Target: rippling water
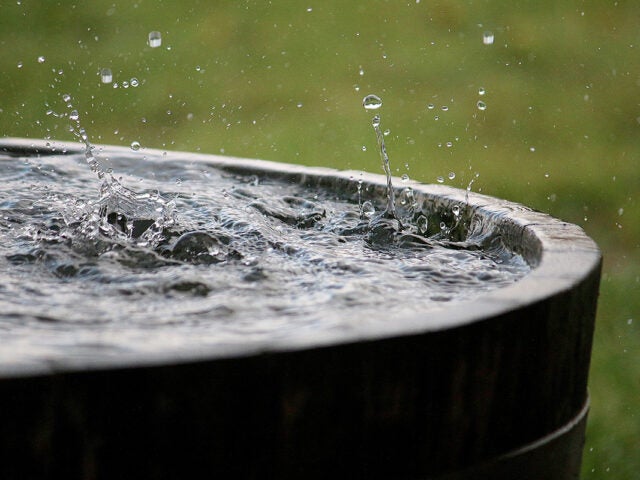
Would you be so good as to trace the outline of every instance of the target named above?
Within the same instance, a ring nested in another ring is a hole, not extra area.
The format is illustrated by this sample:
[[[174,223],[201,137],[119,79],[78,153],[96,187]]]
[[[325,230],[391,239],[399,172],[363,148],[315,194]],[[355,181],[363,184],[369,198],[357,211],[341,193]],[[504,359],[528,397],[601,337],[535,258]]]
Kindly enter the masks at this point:
[[[376,322],[393,322],[403,316],[428,316],[428,312],[516,281],[530,269],[523,260],[486,232],[462,240],[456,214],[443,231],[426,212],[402,207],[402,197],[398,200],[404,231],[398,232],[393,220],[362,215],[356,191],[332,192],[279,182],[259,173],[244,176],[222,172],[207,163],[133,154],[109,158],[114,174],[101,182],[87,166],[84,155],[0,156],[0,363],[53,362],[66,358],[90,358],[147,352],[191,350],[285,338],[296,332],[314,333],[334,329],[354,330]],[[360,199],[384,206],[384,199],[368,198],[364,188]]]

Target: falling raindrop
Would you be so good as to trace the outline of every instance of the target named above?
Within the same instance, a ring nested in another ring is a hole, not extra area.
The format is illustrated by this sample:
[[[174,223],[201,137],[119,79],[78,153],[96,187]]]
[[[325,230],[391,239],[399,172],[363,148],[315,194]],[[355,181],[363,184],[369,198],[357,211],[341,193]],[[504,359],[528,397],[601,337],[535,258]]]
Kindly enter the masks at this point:
[[[365,96],[362,103],[364,108],[367,110],[375,110],[379,109],[382,105],[382,100],[377,95],[371,94],[366,96]]]
[[[113,78],[112,72],[111,69],[106,68],[102,68],[100,72],[101,82],[105,84],[108,84],[112,82]]]
[[[494,42],[494,36],[493,32],[489,31],[487,31],[483,33],[483,44],[486,45],[492,45]]]
[[[148,43],[151,48],[156,48],[161,46],[162,42],[161,32],[157,31],[151,31],[148,35]]]

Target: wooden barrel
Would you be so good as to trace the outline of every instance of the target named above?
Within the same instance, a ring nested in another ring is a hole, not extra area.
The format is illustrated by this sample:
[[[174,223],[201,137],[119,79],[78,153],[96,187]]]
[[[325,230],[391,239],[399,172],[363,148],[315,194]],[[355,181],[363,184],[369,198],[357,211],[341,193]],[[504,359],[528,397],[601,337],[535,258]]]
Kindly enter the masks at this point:
[[[533,268],[521,281],[443,310],[396,319],[391,309],[379,313],[390,320],[356,331],[304,335],[282,342],[226,348],[177,356],[157,354],[106,362],[74,361],[17,368],[0,365],[0,478],[112,479],[117,478],[252,478],[517,479],[571,479],[579,476],[588,400],[586,388],[601,264],[599,248],[578,227],[499,199],[442,186],[411,184],[419,200],[438,206],[464,205],[477,221],[493,221],[505,244],[522,255]],[[255,173],[338,190],[351,187],[354,173],[213,156],[176,153],[167,157],[207,162],[224,169]],[[0,143],[0,151],[46,154],[52,148],[41,143],[7,138]],[[364,174],[364,184],[383,193],[385,178]],[[56,150],[77,151],[77,145],[56,145]]]

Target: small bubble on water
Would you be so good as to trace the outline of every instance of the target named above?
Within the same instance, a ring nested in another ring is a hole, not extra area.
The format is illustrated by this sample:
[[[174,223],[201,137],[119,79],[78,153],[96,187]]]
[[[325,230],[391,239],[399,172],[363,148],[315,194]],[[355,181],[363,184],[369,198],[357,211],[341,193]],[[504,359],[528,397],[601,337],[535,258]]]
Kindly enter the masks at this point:
[[[485,95],[486,91],[484,87],[480,87],[478,91],[478,94],[481,96]]]
[[[477,108],[482,111],[486,110],[487,109],[487,105],[482,101],[478,101],[477,104]]]
[[[483,34],[483,44],[486,45],[492,45],[494,42],[494,37],[495,39],[493,32],[489,31],[485,31]]]
[[[161,46],[162,42],[161,32],[157,31],[151,31],[148,35],[148,43],[151,48],[156,48]]]
[[[100,72],[101,82],[104,84],[108,84],[112,82],[113,78],[112,72],[111,69],[106,68],[102,68]]]
[[[438,183],[444,183],[444,177],[440,176],[439,175],[436,179]]]
[[[382,100],[377,95],[371,94],[364,97],[362,103],[365,110],[375,110],[379,109],[382,105]]]
[[[449,172],[448,177],[451,180],[455,179],[456,175],[455,172]]]
[[[141,146],[141,144],[137,141],[133,141],[132,143],[131,141],[130,148],[135,151],[136,151],[140,150]]]
[[[37,62],[41,64],[45,62],[45,57],[43,56],[38,56],[37,58]]]

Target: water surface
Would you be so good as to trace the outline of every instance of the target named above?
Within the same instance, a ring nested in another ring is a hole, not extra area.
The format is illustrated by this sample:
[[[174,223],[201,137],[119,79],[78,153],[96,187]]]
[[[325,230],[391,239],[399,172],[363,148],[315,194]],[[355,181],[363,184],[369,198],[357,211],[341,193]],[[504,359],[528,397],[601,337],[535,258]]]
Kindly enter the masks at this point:
[[[396,200],[404,230],[400,231],[392,219],[377,218],[387,199],[370,197],[366,186],[342,192],[330,192],[272,179],[262,174],[240,175],[223,172],[205,163],[133,152],[100,160],[113,171],[101,180],[87,166],[85,156],[75,154],[34,157],[0,154],[0,363],[56,362],[66,358],[96,358],[155,352],[187,351],[285,339],[292,335],[364,329],[370,324],[393,322],[407,316],[428,319],[430,313],[516,281],[530,270],[522,258],[509,252],[498,238],[486,234],[459,239],[461,216],[447,212],[442,226],[406,193]]]

